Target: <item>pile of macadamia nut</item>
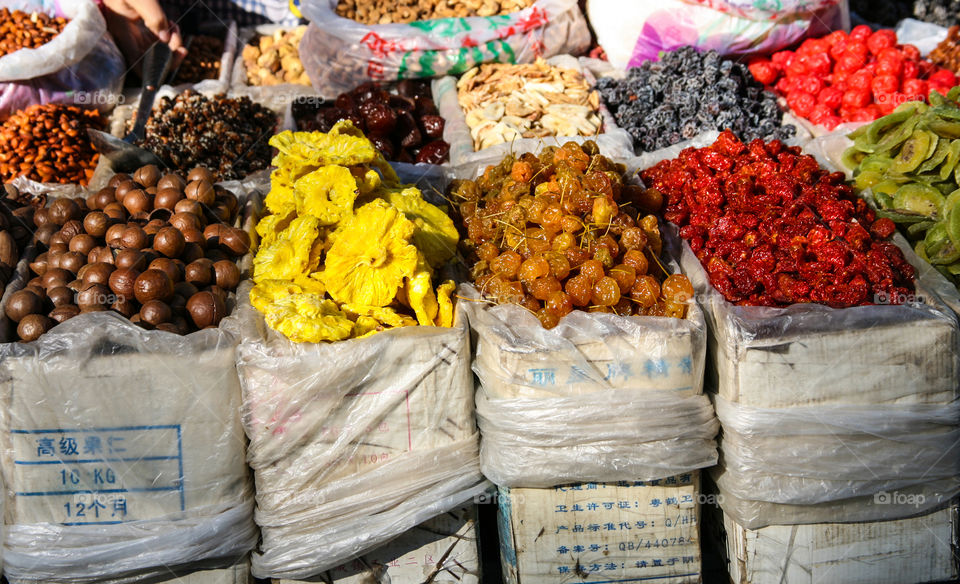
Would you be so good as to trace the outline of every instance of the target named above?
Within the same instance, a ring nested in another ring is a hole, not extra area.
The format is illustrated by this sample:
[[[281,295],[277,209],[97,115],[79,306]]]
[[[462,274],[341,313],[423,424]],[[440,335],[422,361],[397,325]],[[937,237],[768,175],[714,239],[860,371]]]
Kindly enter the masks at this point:
[[[184,178],[174,173],[163,174],[155,165],[139,168],[133,175],[117,174],[106,187],[83,198],[59,198],[33,213],[36,245],[43,251],[29,264],[32,277],[23,289],[8,296],[5,313],[16,324],[20,340],[33,341],[55,325],[83,312],[113,310],[145,328],[183,334],[217,325],[227,312],[227,294],[236,289],[242,275],[236,261],[250,250],[249,233],[234,226],[241,206],[237,196],[216,184],[210,171],[199,166]]]
[[[364,24],[379,24],[402,23],[440,18],[446,18],[480,16],[484,17],[511,13],[531,6],[534,0],[388,0],[381,2],[372,2],[368,0],[339,0],[336,9],[337,14]]]

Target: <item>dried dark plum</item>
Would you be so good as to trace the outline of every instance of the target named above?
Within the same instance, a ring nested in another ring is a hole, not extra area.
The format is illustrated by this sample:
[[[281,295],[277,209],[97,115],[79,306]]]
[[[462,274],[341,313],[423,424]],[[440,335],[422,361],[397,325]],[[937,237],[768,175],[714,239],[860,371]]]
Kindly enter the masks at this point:
[[[448,159],[450,145],[446,142],[442,140],[434,140],[424,145],[420,150],[416,158],[416,163],[441,164]]]
[[[386,159],[393,159],[395,155],[395,148],[391,140],[384,136],[376,135],[368,136],[374,145],[383,155]]]
[[[345,110],[338,107],[332,107],[323,111],[323,119],[326,124],[330,126],[343,119],[347,118],[348,112]]]
[[[335,106],[348,111],[354,109],[355,105],[355,100],[350,94],[342,93],[337,98],[335,102]]]
[[[418,97],[416,101],[415,113],[419,116],[432,115],[437,115],[439,112],[433,100],[429,97]]]
[[[442,138],[445,123],[444,119],[437,115],[425,115],[420,119],[422,132],[429,138]]]
[[[388,105],[392,108],[399,111],[412,112],[415,108],[415,103],[413,99],[398,95],[391,95],[388,101]]]
[[[379,104],[374,107],[369,109],[364,118],[366,123],[366,127],[370,133],[381,135],[389,135],[395,128],[397,121],[397,117],[393,110],[386,105]]]

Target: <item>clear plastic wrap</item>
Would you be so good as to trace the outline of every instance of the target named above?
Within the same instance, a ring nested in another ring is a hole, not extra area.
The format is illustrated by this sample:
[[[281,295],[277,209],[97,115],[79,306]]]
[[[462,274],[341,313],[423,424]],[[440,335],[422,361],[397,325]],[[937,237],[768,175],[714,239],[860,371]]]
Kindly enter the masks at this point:
[[[105,113],[117,104],[126,69],[123,58],[113,41],[106,31],[106,24],[96,4],[91,0],[75,0],[68,2],[49,0],[0,0],[0,6],[30,12],[37,11],[70,19],[63,31],[46,44],[35,49],[22,49],[0,57],[0,119],[4,119],[15,111],[37,104],[48,103],[64,103],[96,108]]]
[[[960,364],[958,321],[946,303],[955,301],[956,291],[934,270],[918,260],[900,236],[893,239],[917,270],[916,294],[901,305],[883,304],[837,309],[817,304],[798,304],[783,308],[734,306],[712,287],[702,266],[685,242],[680,260],[708,317],[713,365],[706,386],[713,391],[722,428],[720,465],[711,472],[723,496],[723,510],[744,527],[757,528],[769,525],[897,519],[937,507],[960,492],[960,472],[955,441],[960,437],[957,395]],[[925,495],[921,506],[878,504],[874,498],[893,490]],[[837,138],[825,135],[805,147],[830,169]],[[644,169],[676,153],[643,156],[634,166]]]
[[[349,90],[361,80],[387,81],[408,78],[428,78],[448,74],[457,75],[482,62],[532,62],[536,56],[548,57],[559,54],[584,52],[589,46],[590,33],[576,0],[538,0],[530,7],[510,14],[486,17],[448,18],[419,21],[405,24],[366,25],[337,15],[334,10],[337,0],[303,0],[301,10],[311,24],[301,44],[301,58],[315,88],[323,95]]]
[[[57,326],[32,343],[0,343],[0,468],[5,486],[5,574],[11,583],[123,583],[149,581],[174,574],[233,565],[255,547],[259,535],[253,520],[253,487],[245,461],[246,443],[240,418],[241,392],[235,366],[238,335],[224,328],[203,330],[184,336],[141,328],[114,312],[83,313]],[[260,200],[254,183],[222,183],[243,201],[242,223],[248,230]],[[30,247],[17,267],[17,272],[0,301],[1,309],[29,278]],[[53,198],[77,195],[70,188],[53,189],[18,178],[17,187]],[[14,328],[6,317],[0,318],[3,340],[11,340]],[[249,255],[239,263],[242,271],[249,267]]]
[[[506,155],[513,152],[538,152],[544,145],[557,145],[569,141],[583,142],[587,140],[595,141],[604,155],[618,160],[632,158],[634,154],[631,136],[624,130],[618,127],[612,115],[601,101],[599,113],[603,121],[602,134],[589,137],[567,137],[521,138],[508,143],[499,144],[479,151],[474,151],[474,142],[463,110],[460,106],[455,77],[447,76],[433,81],[434,100],[445,122],[443,137],[450,145],[450,160],[460,176],[469,176],[485,166],[496,164]],[[560,55],[546,60],[550,64],[582,71],[591,87],[596,84],[590,69],[585,69],[579,60],[569,55]]]
[[[935,24],[921,21],[911,18],[906,18],[897,23],[896,30],[898,43],[903,44],[911,44],[917,47],[922,56],[926,56],[937,47],[938,44],[947,38],[948,32],[948,28]]]
[[[809,36],[815,38],[840,28],[848,28],[849,12],[846,0],[788,0],[774,3],[748,0],[733,2],[725,2],[714,0],[663,0],[655,3],[637,3],[627,11],[613,3],[604,14],[603,23],[613,19],[616,23],[610,34],[628,34],[636,40],[626,67],[635,67],[648,60],[657,60],[660,51],[670,50],[686,45],[692,45],[701,50],[714,49],[727,57],[772,52],[788,47]],[[592,21],[597,31],[604,30],[596,21]],[[605,41],[602,33],[598,39],[602,46]]]
[[[489,485],[480,474],[478,457],[479,437],[474,423],[473,386],[469,368],[469,341],[465,322],[459,319],[453,328],[406,327],[379,333],[367,338],[320,344],[295,344],[266,326],[261,315],[246,302],[250,284],[242,285],[236,323],[242,336],[237,362],[244,393],[244,426],[250,441],[247,459],[255,474],[258,505],[256,519],[262,531],[261,549],[253,557],[253,572],[256,577],[303,578],[315,575],[371,550],[416,526],[473,498]]]
[[[701,394],[706,333],[701,311],[693,304],[686,319],[631,317],[576,311],[564,317],[554,329],[544,329],[537,318],[521,307],[472,301],[461,305],[477,338],[473,368],[480,382],[476,398],[478,424],[481,431],[481,467],[485,475],[500,486],[541,488],[576,482],[607,482],[656,479],[714,465],[717,459],[715,441],[718,425],[708,399]],[[465,284],[459,293],[465,298],[478,298],[477,289]]]
[[[228,566],[252,549],[258,537],[253,520],[253,494],[245,464],[243,432],[237,415],[240,405],[239,384],[233,368],[236,338],[222,330],[205,330],[186,336],[143,330],[117,314],[107,312],[78,315],[32,343],[0,344],[0,396],[4,404],[0,427],[7,512],[5,573],[10,582],[133,582],[189,568],[194,563],[220,560]]]

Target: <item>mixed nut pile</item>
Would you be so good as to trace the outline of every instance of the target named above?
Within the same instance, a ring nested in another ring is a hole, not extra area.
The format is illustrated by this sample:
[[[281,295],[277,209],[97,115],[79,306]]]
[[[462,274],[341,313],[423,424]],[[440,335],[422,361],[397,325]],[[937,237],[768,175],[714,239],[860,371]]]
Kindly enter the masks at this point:
[[[242,50],[242,59],[245,67],[248,84],[256,86],[269,86],[287,83],[310,85],[310,80],[299,57],[299,46],[307,27],[300,26],[288,31],[279,30],[271,35],[261,35],[251,40]]]
[[[5,314],[16,323],[20,340],[33,341],[50,328],[82,312],[113,310],[145,328],[185,334],[194,330],[217,326],[226,313],[227,293],[235,289],[242,275],[235,261],[250,250],[250,238],[246,231],[232,226],[241,207],[237,196],[213,184],[214,176],[205,168],[195,168],[185,178],[173,173],[163,174],[156,166],[144,166],[131,175],[115,174],[107,187],[84,198],[59,198],[33,213],[34,239],[43,251],[29,265],[34,276],[23,289],[9,296]]]
[[[380,2],[371,2],[367,0],[340,0],[336,7],[336,14],[366,24],[379,24],[402,23],[441,18],[455,18],[477,16],[486,17],[511,13],[531,6],[534,0],[390,0]]]
[[[467,71],[457,83],[459,102],[465,113],[476,150],[522,138],[533,138],[551,136],[590,136],[598,134],[603,123],[599,115],[599,94],[591,89],[582,73],[573,69],[552,66],[539,58],[535,63],[518,65],[502,64],[485,64]]]
[[[87,128],[103,129],[107,122],[97,111],[57,104],[32,106],[14,113],[0,127],[0,177],[6,182],[22,175],[37,182],[87,184],[93,173],[99,157],[87,136]]]

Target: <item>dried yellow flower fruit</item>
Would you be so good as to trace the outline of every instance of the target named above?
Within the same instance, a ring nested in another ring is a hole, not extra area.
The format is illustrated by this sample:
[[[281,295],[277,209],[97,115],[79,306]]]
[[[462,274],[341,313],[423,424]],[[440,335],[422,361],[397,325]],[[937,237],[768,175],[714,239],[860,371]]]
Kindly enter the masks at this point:
[[[405,277],[415,271],[420,253],[410,242],[415,230],[414,224],[405,218],[398,210],[382,200],[377,199],[361,207],[349,223],[340,227],[337,239],[327,255],[321,278],[332,298],[341,303],[375,306],[386,306],[392,302]]]
[[[293,341],[298,342],[314,342],[342,340],[351,337],[354,325],[338,307],[336,303],[328,299],[322,300],[311,294],[294,294],[282,298],[270,304],[264,314],[267,324]]]
[[[455,254],[459,234],[451,218],[440,209],[424,200],[420,191],[414,187],[401,189],[385,189],[381,196],[393,206],[403,212],[405,216],[415,224],[414,243],[424,254],[431,267],[440,267]]]
[[[311,247],[318,234],[318,224],[317,219],[308,215],[295,218],[287,228],[277,236],[277,240],[271,245],[267,247],[261,247],[254,259],[253,281],[258,282],[265,279],[293,280],[300,274],[306,273],[309,263]]]
[[[337,165],[328,165],[305,175],[296,181],[293,189],[297,215],[310,215],[318,219],[320,225],[334,225],[343,219],[352,217],[354,202],[359,193],[358,185],[350,169]]]

